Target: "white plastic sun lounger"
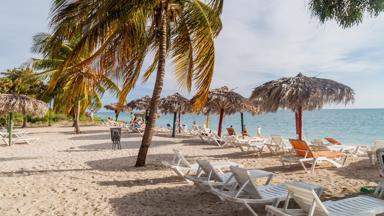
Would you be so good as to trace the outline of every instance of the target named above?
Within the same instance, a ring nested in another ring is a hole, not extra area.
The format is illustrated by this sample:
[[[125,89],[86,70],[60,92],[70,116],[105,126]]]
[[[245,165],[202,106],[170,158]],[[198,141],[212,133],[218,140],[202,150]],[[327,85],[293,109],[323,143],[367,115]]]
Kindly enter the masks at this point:
[[[287,152],[292,151],[292,147],[289,143],[287,139],[286,141],[282,136],[278,135],[271,135],[271,139],[270,143],[266,143],[265,145],[269,150],[274,155],[280,152],[284,152],[283,153]]]
[[[258,215],[255,211],[250,205],[262,205],[271,204],[274,206],[278,206],[279,203],[287,198],[288,192],[287,188],[285,184],[281,184],[271,185],[269,184],[273,176],[273,173],[261,170],[248,170],[243,168],[237,167],[231,167],[231,172],[232,172],[238,186],[233,190],[227,190],[212,188],[212,192],[220,198],[232,204],[236,203],[246,207],[250,211],[252,215],[256,216]],[[302,182],[297,182],[293,183],[296,184],[318,190],[319,195],[323,192],[322,187],[315,185],[309,184]],[[264,185],[257,185],[256,180],[260,178],[266,178]]]
[[[341,152],[349,154],[353,156],[356,156],[366,154],[367,151],[365,150],[368,148],[362,145],[353,145],[337,144],[333,144],[329,142],[324,139],[315,139],[312,143],[316,146],[323,147],[328,150],[337,152]]]
[[[26,137],[25,135],[21,135],[26,133],[12,133],[13,136],[16,136],[12,139],[13,141],[13,143],[19,143],[34,144],[38,139],[39,138],[31,137]],[[3,142],[8,145],[9,144],[8,137],[9,136],[8,133],[0,132],[0,135]]]
[[[373,216],[384,212],[384,201],[376,198],[365,196],[359,196],[351,198],[348,198],[336,201],[331,201],[321,202],[318,196],[313,189],[309,189],[305,188],[295,185],[291,184],[287,184],[288,190],[288,194],[287,199],[283,208],[278,208],[275,206],[266,205],[266,209],[269,215],[282,216],[304,216],[302,215],[311,216]],[[300,209],[288,209],[290,199],[292,199],[299,205]]]
[[[184,177],[185,175],[189,175],[194,172],[194,175],[198,175],[200,171],[199,164],[197,163],[190,163],[179,150],[175,149],[173,149],[174,155],[173,159],[170,163],[166,161],[162,161],[163,165],[170,168],[175,171],[175,173],[181,177]],[[209,163],[211,163],[213,167],[220,169],[228,168],[231,166],[240,166],[239,164],[234,162],[228,161],[213,161]]]
[[[250,138],[244,137],[237,137],[235,141],[233,141],[237,144],[235,145],[238,146],[242,152],[249,152],[253,151],[257,153],[260,156],[263,152],[265,145],[268,141],[267,139],[256,138],[248,137]]]
[[[206,160],[196,160],[199,165],[199,169],[201,169],[201,172],[198,171],[198,175],[194,176],[185,175],[185,178],[190,181],[191,181],[204,192],[211,192],[212,189],[216,187],[225,188],[230,188],[234,186],[235,185],[235,181],[231,172],[223,172],[221,168],[216,167],[210,162]]]
[[[376,140],[375,139],[374,144],[368,152],[367,152],[370,162],[374,165],[376,164],[376,160],[377,158],[375,156],[377,150],[381,148],[384,148],[384,140]]]
[[[384,148],[379,148],[376,152],[377,163],[378,165],[380,176],[384,178]],[[374,192],[374,196],[381,198],[384,198],[384,180],[380,181],[382,182],[379,182],[378,186],[377,186],[375,191]]]

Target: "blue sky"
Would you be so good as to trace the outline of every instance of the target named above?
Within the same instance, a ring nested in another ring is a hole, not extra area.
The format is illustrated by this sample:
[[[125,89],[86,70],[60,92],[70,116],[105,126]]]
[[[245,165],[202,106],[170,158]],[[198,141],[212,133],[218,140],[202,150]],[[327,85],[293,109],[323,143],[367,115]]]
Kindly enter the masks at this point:
[[[223,19],[224,28],[216,42],[217,54],[216,69],[212,87],[227,85],[234,88],[245,96],[249,96],[253,88],[267,81],[284,76],[293,76],[300,72],[310,75],[338,80],[352,87],[356,93],[356,102],[348,108],[384,108],[384,87],[383,82],[384,58],[384,16],[374,17],[366,17],[361,25],[348,29],[342,29],[333,22],[322,24],[310,14],[306,0],[235,0],[225,0]],[[30,51],[32,36],[39,32],[48,31],[48,16],[50,4],[50,0],[19,0],[17,1],[3,1],[0,10],[0,67],[0,71],[18,66],[27,61],[33,56]],[[179,91],[188,96],[192,95],[180,89],[173,79],[172,65],[168,65],[164,90],[164,95]],[[151,93],[153,79],[147,83],[139,85],[129,96],[128,100]],[[113,96],[107,96],[103,98],[106,103],[114,101]]]

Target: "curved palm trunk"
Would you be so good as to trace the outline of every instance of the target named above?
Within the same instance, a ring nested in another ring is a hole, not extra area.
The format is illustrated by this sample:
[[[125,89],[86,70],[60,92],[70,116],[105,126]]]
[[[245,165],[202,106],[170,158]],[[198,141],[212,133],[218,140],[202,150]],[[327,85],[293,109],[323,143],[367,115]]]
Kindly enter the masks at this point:
[[[153,93],[149,110],[149,114],[148,119],[142,141],[135,166],[138,167],[145,166],[148,149],[151,143],[152,143],[153,129],[156,124],[157,112],[161,94],[163,86],[165,70],[167,42],[167,21],[166,10],[167,6],[163,3],[160,9],[160,14],[159,37],[158,35],[159,41],[159,59],[157,71],[156,81],[154,87]]]
[[[77,103],[76,109],[75,112],[75,122],[74,120],[75,133],[78,134],[80,133],[79,119],[80,117],[80,99]]]
[[[23,115],[23,119],[22,128],[26,128],[27,126],[27,116],[25,115]]]

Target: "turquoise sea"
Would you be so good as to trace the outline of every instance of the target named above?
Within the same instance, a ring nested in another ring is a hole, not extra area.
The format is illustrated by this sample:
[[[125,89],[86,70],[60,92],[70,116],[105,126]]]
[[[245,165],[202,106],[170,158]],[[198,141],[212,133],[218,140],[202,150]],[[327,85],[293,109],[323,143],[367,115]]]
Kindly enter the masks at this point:
[[[338,139],[346,144],[372,144],[375,139],[384,139],[384,109],[323,109],[325,110],[308,111],[303,113],[304,127],[304,135],[308,140],[312,140],[316,138],[331,137]],[[289,111],[277,111],[279,112],[252,116],[246,113],[244,115],[244,121],[248,131],[252,134],[256,134],[256,128],[261,126],[262,135],[280,134],[287,138],[292,138],[296,137],[295,132],[295,122],[294,113]],[[225,116],[223,126],[224,130],[231,125],[239,132],[241,127],[240,122],[240,113],[232,115]],[[205,124],[205,116],[193,114],[182,115],[182,122],[190,127],[195,120],[199,126]],[[173,115],[162,115],[157,122],[158,127],[165,127],[167,123],[172,124]],[[210,128],[217,130],[218,120],[218,116],[211,115],[210,124]],[[96,115],[102,118],[106,118],[109,116],[114,118],[114,113],[110,112],[100,112]],[[119,119],[123,121],[130,121],[130,113],[121,113]]]

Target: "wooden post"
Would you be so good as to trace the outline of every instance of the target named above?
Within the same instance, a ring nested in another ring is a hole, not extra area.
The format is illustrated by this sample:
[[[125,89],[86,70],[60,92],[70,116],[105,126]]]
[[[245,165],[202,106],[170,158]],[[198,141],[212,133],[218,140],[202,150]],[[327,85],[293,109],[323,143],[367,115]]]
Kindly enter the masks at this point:
[[[174,112],[173,126],[172,131],[172,137],[175,137],[176,127],[177,112]]]
[[[224,116],[224,109],[221,109],[220,112],[219,120],[218,131],[218,136],[221,137],[222,129],[223,120]]]

